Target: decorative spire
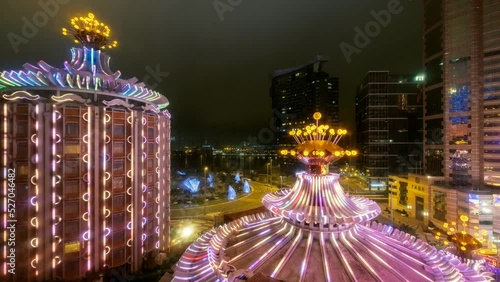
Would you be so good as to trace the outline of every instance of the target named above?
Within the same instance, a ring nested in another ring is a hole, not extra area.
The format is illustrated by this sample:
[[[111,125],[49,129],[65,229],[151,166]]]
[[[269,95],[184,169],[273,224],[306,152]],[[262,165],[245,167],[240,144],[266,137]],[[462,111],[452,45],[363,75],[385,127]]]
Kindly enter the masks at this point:
[[[315,112],[313,117],[316,121],[316,125],[308,125],[303,129],[293,130],[288,133],[294,138],[298,145],[293,150],[281,150],[280,154],[295,156],[305,164],[308,165],[308,171],[323,174],[328,172],[327,168],[328,164],[336,161],[345,156],[357,156],[357,150],[345,150],[338,145],[338,143],[345,134],[347,134],[347,130],[343,129],[337,129],[331,128],[327,125],[320,125],[319,120],[322,116],[320,112]]]
[[[117,47],[117,41],[112,41],[110,38],[110,29],[107,25],[103,23],[98,21],[92,13],[89,13],[87,17],[75,17],[71,19],[71,28],[67,29],[62,27],[62,34],[66,36],[69,35],[75,37],[74,42],[83,44],[86,47],[96,49],[96,50]]]

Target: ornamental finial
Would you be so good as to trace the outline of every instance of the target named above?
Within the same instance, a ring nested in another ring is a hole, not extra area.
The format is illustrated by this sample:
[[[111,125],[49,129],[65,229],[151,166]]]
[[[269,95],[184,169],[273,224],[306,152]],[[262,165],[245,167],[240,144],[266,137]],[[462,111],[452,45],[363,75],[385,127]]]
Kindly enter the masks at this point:
[[[312,166],[318,166],[322,167],[321,171],[325,174],[324,167],[330,163],[338,160],[344,156],[357,156],[357,150],[345,150],[338,145],[338,143],[345,134],[347,134],[347,130],[343,129],[337,129],[331,128],[327,125],[320,125],[319,122],[322,116],[320,112],[315,112],[313,117],[316,121],[316,125],[309,125],[302,129],[292,130],[289,133],[298,144],[293,150],[281,150],[281,154],[284,155],[290,154],[292,156],[297,156],[304,164]]]
[[[92,13],[89,13],[87,17],[75,17],[71,19],[71,28],[62,28],[62,34],[66,36],[69,35],[74,37],[74,43],[80,43],[87,47],[95,49],[109,49],[117,47],[118,42],[110,40],[110,29],[107,25],[102,22],[99,22]]]

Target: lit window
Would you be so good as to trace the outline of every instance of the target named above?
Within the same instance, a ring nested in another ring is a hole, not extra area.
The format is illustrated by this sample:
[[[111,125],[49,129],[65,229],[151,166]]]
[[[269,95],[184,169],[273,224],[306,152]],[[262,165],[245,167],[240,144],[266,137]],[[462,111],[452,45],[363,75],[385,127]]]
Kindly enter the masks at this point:
[[[19,163],[17,166],[16,174],[17,172],[19,176],[28,176],[29,174],[29,168],[27,163]]]
[[[65,243],[64,248],[64,253],[80,252],[80,242],[78,241],[73,241],[75,242],[71,242]]]
[[[63,150],[64,150],[64,154],[80,154],[80,145],[78,141],[66,141]]]

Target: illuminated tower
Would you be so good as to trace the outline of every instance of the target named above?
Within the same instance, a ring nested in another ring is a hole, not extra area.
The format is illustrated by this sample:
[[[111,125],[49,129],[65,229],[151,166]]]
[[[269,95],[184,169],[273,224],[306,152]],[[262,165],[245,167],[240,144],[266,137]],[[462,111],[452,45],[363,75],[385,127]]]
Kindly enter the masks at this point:
[[[356,114],[357,146],[361,153],[360,158],[356,163],[358,167],[366,176],[369,188],[385,189],[387,184],[388,174],[421,173],[422,161],[422,107],[423,103],[421,87],[425,78],[421,75],[407,75],[393,74],[388,71],[369,71],[359,85],[356,96]]]
[[[360,197],[351,197],[345,194],[338,181],[339,174],[328,173],[328,164],[346,156],[356,156],[356,151],[343,150],[337,143],[348,131],[317,124],[322,114],[314,113],[316,123],[303,129],[289,132],[298,144],[292,151],[283,150],[282,154],[294,155],[308,167],[307,172],[297,174],[297,181],[292,189],[284,189],[264,197],[263,204],[270,211],[244,217],[204,234],[187,249],[177,264],[173,281],[373,281],[486,281],[486,277],[461,262],[452,255],[438,250],[426,243],[389,226],[370,221],[382,211],[376,202]]]
[[[500,88],[498,84],[500,73],[500,36],[497,12],[500,8],[500,0],[472,0],[468,1],[440,0],[425,0],[424,5],[424,61],[426,76],[426,83],[424,89],[424,142],[426,174],[444,177],[447,183],[456,189],[474,189],[478,190],[496,189],[500,184],[500,143],[498,139],[500,127],[497,121],[500,111],[499,102]]]
[[[101,50],[117,47],[117,41],[110,41],[110,29],[91,14],[85,17],[71,19],[72,29],[63,29],[63,35],[73,35],[76,42],[82,44],[82,48],[71,48],[72,59],[58,69],[41,60],[37,65],[25,64],[22,70],[0,72],[0,77],[1,167],[1,201],[6,202],[9,197],[9,169],[15,169],[15,194],[16,212],[12,218],[16,219],[16,275],[11,275],[5,259],[11,250],[1,248],[1,281],[53,281],[94,280],[112,273],[115,277],[140,270],[142,266],[152,262],[159,252],[168,250],[169,242],[170,142],[170,115],[166,108],[169,102],[164,96],[140,83],[136,78],[124,79],[119,71],[113,72],[109,66],[110,57]],[[4,227],[9,224],[6,207],[2,204],[2,239],[8,234]]]

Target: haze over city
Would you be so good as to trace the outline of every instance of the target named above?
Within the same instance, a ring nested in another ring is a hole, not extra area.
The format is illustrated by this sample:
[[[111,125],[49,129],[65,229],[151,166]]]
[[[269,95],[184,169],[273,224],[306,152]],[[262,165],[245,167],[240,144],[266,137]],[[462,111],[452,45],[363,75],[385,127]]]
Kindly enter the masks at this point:
[[[161,73],[160,83],[150,79],[156,90],[167,94],[172,105],[174,148],[207,142],[215,145],[240,144],[250,136],[257,136],[260,129],[268,127],[273,113],[269,105],[270,74],[273,70],[302,65],[317,55],[330,57],[325,69],[330,75],[340,77],[340,120],[350,129],[354,129],[354,100],[356,89],[368,69],[387,70],[397,73],[416,73],[422,70],[422,17],[418,14],[422,9],[422,1],[397,1],[399,14],[392,14],[384,26],[379,26],[379,31],[372,26],[374,37],[368,36],[367,45],[351,55],[349,64],[339,44],[343,42],[355,47],[356,26],[365,33],[366,25],[375,20],[373,13],[387,11],[388,1],[376,1],[362,0],[354,2],[316,1],[233,1],[239,5],[232,7],[224,1],[156,1],[152,0],[142,1],[61,1],[60,11],[39,27],[33,36],[23,36],[24,17],[33,23],[33,15],[44,10],[36,2],[25,0],[8,0],[1,3],[9,17],[3,17],[0,29],[0,53],[7,55],[0,63],[0,68],[9,69],[27,62],[35,63],[42,58],[50,63],[66,60],[71,42],[59,36],[60,27],[74,14],[92,12],[101,18],[105,17],[113,29],[113,37],[120,39],[120,47],[110,51],[113,58],[129,58],[125,60],[111,60],[112,67],[121,70],[124,75],[132,74],[141,79],[153,72]],[[9,33],[14,33],[28,40],[14,48],[8,37]]]

